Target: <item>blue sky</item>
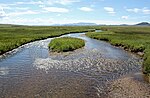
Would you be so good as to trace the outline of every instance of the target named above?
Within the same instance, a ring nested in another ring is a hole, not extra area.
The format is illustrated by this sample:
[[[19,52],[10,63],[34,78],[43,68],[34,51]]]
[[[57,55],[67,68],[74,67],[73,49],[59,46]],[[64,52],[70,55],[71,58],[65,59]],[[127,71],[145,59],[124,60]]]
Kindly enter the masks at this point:
[[[101,24],[108,24],[106,25],[113,24],[135,24],[141,22],[150,22],[150,0],[0,0],[0,23],[7,24],[11,24],[32,25],[44,25],[61,24],[74,23],[83,22],[87,22]]]

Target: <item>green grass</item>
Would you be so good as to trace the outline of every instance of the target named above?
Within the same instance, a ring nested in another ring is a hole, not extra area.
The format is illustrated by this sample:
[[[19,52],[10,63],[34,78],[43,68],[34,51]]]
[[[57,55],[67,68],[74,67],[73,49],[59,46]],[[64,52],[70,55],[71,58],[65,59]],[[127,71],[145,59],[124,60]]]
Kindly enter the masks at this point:
[[[128,27],[130,26],[123,27],[115,26],[117,27],[113,26],[104,26],[106,27],[101,27],[101,29],[105,32],[94,33],[96,32],[90,32],[86,34],[88,36],[95,39],[107,41],[116,46],[120,46],[125,48],[123,49],[128,49],[129,51],[137,53],[138,52],[144,52],[144,56],[143,69],[143,73],[150,73],[150,27],[133,27],[135,26]]]
[[[51,50],[54,52],[63,52],[72,51],[76,49],[78,49],[85,46],[85,44],[84,40],[77,38],[67,37],[64,37],[60,38],[56,38],[52,40],[49,44],[50,51]]]
[[[45,39],[46,38],[59,36],[65,34],[77,32],[90,31],[88,30],[93,28],[89,26],[82,26],[84,27],[77,26],[79,27],[75,26],[77,27],[69,26],[16,26],[15,25],[8,27],[4,26],[0,26],[0,55],[4,53],[20,46],[29,42],[31,42],[37,40]]]

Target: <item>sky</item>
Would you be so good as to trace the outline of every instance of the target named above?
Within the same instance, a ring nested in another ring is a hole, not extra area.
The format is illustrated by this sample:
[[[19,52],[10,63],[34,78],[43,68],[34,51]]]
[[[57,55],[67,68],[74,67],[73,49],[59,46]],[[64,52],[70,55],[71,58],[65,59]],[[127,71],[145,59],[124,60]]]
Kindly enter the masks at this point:
[[[150,0],[0,0],[0,24],[10,24],[31,25],[46,25],[61,24],[65,24],[83,22],[101,24],[111,25],[126,24],[135,24],[141,22],[150,22]]]

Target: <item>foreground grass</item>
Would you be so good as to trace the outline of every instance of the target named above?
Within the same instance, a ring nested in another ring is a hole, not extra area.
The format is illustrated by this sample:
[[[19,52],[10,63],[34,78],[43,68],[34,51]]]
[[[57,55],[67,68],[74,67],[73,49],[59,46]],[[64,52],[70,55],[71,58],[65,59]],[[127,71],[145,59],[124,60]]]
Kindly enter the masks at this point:
[[[88,36],[95,39],[107,41],[116,46],[120,46],[125,48],[123,49],[127,49],[131,51],[132,52],[136,52],[134,53],[140,52],[144,52],[144,56],[143,69],[143,73],[148,74],[150,74],[150,27],[120,27],[122,26],[118,27],[108,26],[110,27],[105,26],[107,27],[101,27],[101,29],[105,32],[94,33],[96,32],[92,32],[85,34]]]
[[[49,45],[49,48],[54,52],[65,52],[70,51],[81,48],[81,47],[85,46],[85,44],[84,40],[77,38],[67,37],[63,37],[61,38],[56,38],[51,41]]]
[[[90,31],[88,30],[93,28],[89,26],[82,26],[84,27],[77,26],[79,27],[67,26],[7,26],[9,27],[5,26],[0,26],[0,55],[4,53],[20,46],[29,42],[33,42],[32,41],[44,39],[50,37],[54,37],[59,36],[65,34],[79,32],[88,31]]]

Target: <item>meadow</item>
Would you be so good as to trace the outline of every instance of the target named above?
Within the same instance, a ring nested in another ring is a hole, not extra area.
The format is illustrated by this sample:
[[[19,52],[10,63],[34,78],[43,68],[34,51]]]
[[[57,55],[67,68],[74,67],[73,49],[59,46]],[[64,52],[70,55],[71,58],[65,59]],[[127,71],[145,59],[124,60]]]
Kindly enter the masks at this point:
[[[143,73],[148,74],[150,74],[150,27],[146,27],[138,26],[140,27],[134,26],[105,26],[101,27],[101,30],[103,30],[103,32],[96,33],[94,32],[90,32],[86,34],[87,36],[95,39],[107,41],[111,43],[111,44],[116,46],[120,46],[129,51],[136,53],[140,52],[144,52],[144,56],[143,59],[144,57],[143,68]]]
[[[64,37],[60,38],[56,38],[52,40],[49,44],[50,51],[51,50],[54,52],[63,52],[72,51],[76,49],[78,49],[85,46],[85,44],[84,40],[77,38],[67,37]]]
[[[24,44],[34,41],[44,39],[51,37],[61,36],[62,35],[70,33],[85,32],[90,31],[92,31],[88,29],[90,28],[89,26],[85,26],[81,27],[80,26],[76,27],[71,26],[67,27],[69,26],[25,26],[9,25],[4,25],[0,26],[0,54],[2,54],[13,49],[18,47]]]

